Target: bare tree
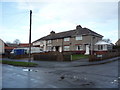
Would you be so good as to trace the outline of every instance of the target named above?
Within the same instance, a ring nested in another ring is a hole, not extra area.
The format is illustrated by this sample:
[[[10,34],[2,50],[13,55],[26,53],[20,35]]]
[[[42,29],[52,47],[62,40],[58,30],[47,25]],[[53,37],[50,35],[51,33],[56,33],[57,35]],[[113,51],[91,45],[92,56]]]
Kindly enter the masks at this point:
[[[16,39],[12,42],[15,44],[20,44],[20,40],[18,39]]]
[[[111,43],[111,40],[109,39],[104,39],[102,40],[108,43]]]

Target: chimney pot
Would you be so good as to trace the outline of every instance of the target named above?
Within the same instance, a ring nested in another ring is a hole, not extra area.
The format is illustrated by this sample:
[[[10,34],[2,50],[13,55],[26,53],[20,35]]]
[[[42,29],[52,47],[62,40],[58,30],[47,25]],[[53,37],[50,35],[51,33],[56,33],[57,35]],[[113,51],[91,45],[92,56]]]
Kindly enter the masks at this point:
[[[80,26],[82,25],[77,25],[76,28],[77,29],[83,28]]]

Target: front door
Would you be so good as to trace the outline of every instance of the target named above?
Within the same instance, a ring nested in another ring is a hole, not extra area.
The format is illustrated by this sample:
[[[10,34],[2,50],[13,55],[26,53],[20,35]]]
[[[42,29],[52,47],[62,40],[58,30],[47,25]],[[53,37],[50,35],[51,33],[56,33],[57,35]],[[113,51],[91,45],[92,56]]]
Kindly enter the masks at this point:
[[[56,51],[59,51],[59,46],[54,47],[56,48]]]
[[[89,45],[86,45],[86,49],[85,54],[88,55],[89,55]]]

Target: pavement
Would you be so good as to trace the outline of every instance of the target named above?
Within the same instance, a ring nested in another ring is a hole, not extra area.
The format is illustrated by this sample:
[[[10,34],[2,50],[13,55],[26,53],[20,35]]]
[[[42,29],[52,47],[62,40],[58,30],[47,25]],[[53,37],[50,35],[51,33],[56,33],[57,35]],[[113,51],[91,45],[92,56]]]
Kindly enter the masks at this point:
[[[104,60],[99,61],[89,62],[88,59],[84,59],[72,61],[36,61],[32,60],[30,61],[38,64],[38,67],[55,68],[57,68],[61,67],[59,68],[64,67],[74,67],[85,66],[96,65],[108,63],[113,61],[120,60],[120,57],[116,57],[112,58]],[[23,62],[28,62],[28,59],[13,59],[4,58],[0,59],[1,60],[18,61]]]

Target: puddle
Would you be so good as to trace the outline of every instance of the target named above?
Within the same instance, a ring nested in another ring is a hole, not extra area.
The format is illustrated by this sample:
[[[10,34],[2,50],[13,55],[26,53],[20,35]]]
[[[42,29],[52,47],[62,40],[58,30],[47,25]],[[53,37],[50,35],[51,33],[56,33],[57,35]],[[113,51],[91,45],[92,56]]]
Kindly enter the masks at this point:
[[[31,69],[23,69],[23,71],[34,71]]]
[[[114,80],[114,82],[117,82],[117,80]]]
[[[113,84],[115,82],[110,82]]]
[[[31,71],[38,72],[38,70],[35,70],[24,68],[23,71]]]
[[[118,82],[118,80],[114,80],[110,83],[113,84],[117,84]]]

